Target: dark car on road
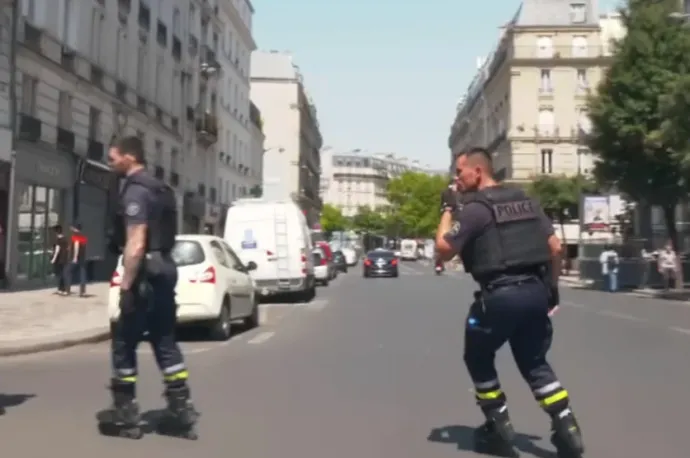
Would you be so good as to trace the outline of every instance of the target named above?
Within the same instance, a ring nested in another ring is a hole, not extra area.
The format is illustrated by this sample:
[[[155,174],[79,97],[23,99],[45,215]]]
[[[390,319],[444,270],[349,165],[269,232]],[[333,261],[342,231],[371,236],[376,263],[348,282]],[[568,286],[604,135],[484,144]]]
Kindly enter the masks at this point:
[[[342,251],[337,250],[333,252],[333,262],[337,271],[345,273],[348,271],[348,267],[346,259]]]
[[[398,267],[399,261],[394,252],[382,249],[378,249],[373,251],[368,252],[364,260],[363,267],[363,275],[365,278],[372,277],[398,277]]]

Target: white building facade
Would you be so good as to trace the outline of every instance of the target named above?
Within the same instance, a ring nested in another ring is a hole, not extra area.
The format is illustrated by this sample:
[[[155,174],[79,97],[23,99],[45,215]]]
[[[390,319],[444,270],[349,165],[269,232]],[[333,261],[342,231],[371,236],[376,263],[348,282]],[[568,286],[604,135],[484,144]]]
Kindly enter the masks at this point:
[[[392,154],[381,153],[367,154],[357,150],[345,153],[338,153],[329,148],[322,151],[323,174],[321,178],[321,185],[320,194],[324,203],[340,208],[344,216],[351,217],[357,214],[360,207],[368,207],[372,209],[388,206],[387,193],[387,186],[389,181],[408,171],[424,173],[432,173],[430,166],[424,166],[418,161],[396,156]]]
[[[318,223],[322,204],[319,195],[319,183],[321,171],[320,150],[323,144],[315,105],[306,92],[302,75],[289,53],[256,51],[252,54],[251,75],[251,99],[261,112],[265,138],[265,149],[263,167],[264,194],[270,198],[291,198],[298,202],[311,226]]]
[[[228,206],[236,199],[248,195],[250,190],[257,180],[261,181],[261,171],[253,154],[251,143],[252,139],[252,126],[250,112],[250,72],[251,54],[256,47],[252,34],[252,22],[254,10],[249,0],[220,0],[219,18],[224,27],[221,37],[222,45],[220,60],[223,71],[219,81],[218,91],[220,98],[219,115],[221,130],[217,159],[213,165],[220,206],[213,211],[219,215],[219,226],[223,224],[222,220]]]
[[[227,181],[233,176],[217,167],[222,153],[229,152],[226,139],[230,133],[248,145],[250,140],[248,87],[252,8],[248,0],[25,0],[21,2],[16,64],[17,132],[13,189],[0,187],[0,214],[9,213],[9,220],[0,222],[8,230],[5,251],[8,279],[32,283],[46,282],[50,274],[49,252],[52,241],[50,226],[79,221],[89,239],[87,255],[94,278],[109,276],[114,261],[105,248],[106,216],[113,177],[105,165],[108,145],[115,136],[136,134],[145,140],[148,166],[155,175],[169,183],[177,191],[181,232],[195,232],[218,226],[221,205],[229,202]],[[236,122],[218,122],[224,107],[233,102],[227,84],[230,79],[239,87],[230,112],[237,108]],[[2,39],[9,33],[8,14],[3,14]],[[0,151],[0,184],[3,172],[2,161],[8,158],[8,151]],[[1,106],[7,94],[0,91],[0,126],[5,111]],[[1,49],[0,68],[5,69],[6,50]],[[1,73],[0,90],[10,79]]]

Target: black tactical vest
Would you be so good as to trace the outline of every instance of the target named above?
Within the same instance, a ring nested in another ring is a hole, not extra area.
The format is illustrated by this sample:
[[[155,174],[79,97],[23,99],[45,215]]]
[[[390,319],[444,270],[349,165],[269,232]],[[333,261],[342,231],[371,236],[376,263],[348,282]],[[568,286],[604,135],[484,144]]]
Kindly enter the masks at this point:
[[[478,283],[488,283],[502,275],[521,274],[536,272],[550,261],[550,251],[547,240],[547,234],[543,231],[540,219],[542,212],[538,204],[531,199],[521,189],[502,186],[496,186],[462,196],[465,205],[474,202],[486,206],[493,214],[493,221],[480,235],[466,245],[461,254],[465,270],[471,274]]]
[[[124,219],[124,207],[122,198],[128,186],[137,184],[146,188],[154,194],[154,206],[150,209],[151,217],[148,223],[146,252],[159,252],[169,253],[174,246],[177,233],[177,203],[173,189],[165,183],[145,172],[130,175],[127,179],[119,194],[119,203],[115,210],[113,233],[111,244],[123,247],[126,241],[126,231]]]

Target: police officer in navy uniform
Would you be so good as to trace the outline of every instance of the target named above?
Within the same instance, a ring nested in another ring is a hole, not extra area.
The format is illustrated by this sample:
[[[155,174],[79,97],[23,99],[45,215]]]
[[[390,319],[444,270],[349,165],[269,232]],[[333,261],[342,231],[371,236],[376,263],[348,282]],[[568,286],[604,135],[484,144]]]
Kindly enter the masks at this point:
[[[480,287],[466,320],[464,359],[475,388],[476,399],[487,421],[475,431],[475,444],[479,452],[513,455],[515,451],[512,444],[515,434],[508,415],[505,395],[501,388],[495,366],[495,354],[504,343],[509,343],[519,370],[529,385],[536,399],[552,420],[552,441],[561,455],[579,457],[584,451],[580,430],[570,406],[569,396],[545,358],[552,341],[552,324],[550,318],[559,304],[558,284],[561,244],[554,232],[552,224],[538,204],[530,199],[522,190],[498,184],[493,178],[491,154],[483,148],[474,148],[456,158],[457,183],[462,196],[462,204],[456,221],[452,216],[459,206],[446,191],[442,197],[442,216],[436,238],[437,250],[445,260],[460,253],[466,271],[471,274]]]
[[[148,331],[156,360],[163,375],[170,419],[191,432],[197,416],[190,399],[190,391],[187,383],[188,371],[175,338],[176,316],[175,289],[177,281],[177,269],[171,255],[177,233],[177,205],[174,191],[166,184],[146,171],[142,140],[137,137],[125,137],[114,143],[108,152],[109,165],[121,176],[119,203],[114,209],[109,245],[111,249],[122,253],[124,270],[122,278],[120,298],[120,317],[113,329],[112,350],[113,377],[111,383],[114,404],[112,421],[124,425],[137,425],[139,418],[135,388],[137,380],[136,350],[144,331]]]

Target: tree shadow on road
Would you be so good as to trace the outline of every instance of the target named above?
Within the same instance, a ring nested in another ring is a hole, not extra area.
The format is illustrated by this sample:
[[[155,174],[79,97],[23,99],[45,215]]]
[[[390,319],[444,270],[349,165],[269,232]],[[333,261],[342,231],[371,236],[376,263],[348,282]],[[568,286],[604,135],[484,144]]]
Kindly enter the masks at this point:
[[[37,396],[34,394],[6,394],[0,393],[0,415],[6,414],[6,409],[18,406],[30,399]]]
[[[459,450],[468,451],[474,451],[473,441],[474,431],[475,427],[460,425],[452,425],[432,429],[426,440],[433,442],[449,444],[455,444]],[[520,451],[538,458],[558,458],[556,452],[547,450],[535,444],[534,441],[541,440],[540,436],[529,435],[518,433],[516,439],[515,444],[516,448]]]

